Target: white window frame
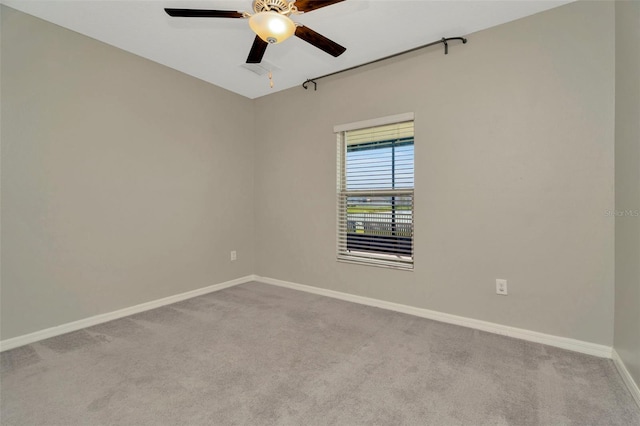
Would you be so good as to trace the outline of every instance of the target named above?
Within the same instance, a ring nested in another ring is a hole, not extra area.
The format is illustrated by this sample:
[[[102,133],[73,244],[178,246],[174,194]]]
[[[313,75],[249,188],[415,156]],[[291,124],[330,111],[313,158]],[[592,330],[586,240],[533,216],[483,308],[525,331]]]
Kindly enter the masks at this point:
[[[410,196],[412,205],[411,228],[411,256],[402,256],[391,254],[356,252],[347,249],[347,197],[351,195],[353,191],[348,191],[346,187],[346,144],[344,138],[345,132],[399,123],[415,121],[414,112],[395,115],[333,126],[337,137],[337,201],[336,205],[337,221],[336,225],[337,233],[336,250],[338,262],[352,263],[412,271],[414,267],[414,235],[413,231],[415,214],[414,191],[415,187],[410,189],[382,190],[368,190],[368,194],[381,196],[394,195]],[[414,183],[415,181],[415,163],[414,165]]]

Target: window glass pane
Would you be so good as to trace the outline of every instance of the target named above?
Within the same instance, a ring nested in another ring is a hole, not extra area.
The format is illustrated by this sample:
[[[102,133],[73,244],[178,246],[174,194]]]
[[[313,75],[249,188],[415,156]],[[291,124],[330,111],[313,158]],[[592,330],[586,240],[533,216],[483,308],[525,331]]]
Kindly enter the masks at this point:
[[[413,137],[409,140],[394,141],[381,145],[364,144],[368,146],[353,145],[347,146],[346,161],[346,182],[347,190],[378,189],[406,189],[414,187],[414,152]]]

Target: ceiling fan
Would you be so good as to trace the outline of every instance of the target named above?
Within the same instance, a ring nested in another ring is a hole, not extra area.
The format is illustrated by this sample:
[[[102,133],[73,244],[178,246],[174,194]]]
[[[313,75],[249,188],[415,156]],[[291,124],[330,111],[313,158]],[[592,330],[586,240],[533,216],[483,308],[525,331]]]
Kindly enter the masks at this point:
[[[344,1],[345,0],[299,0],[295,1],[277,0],[253,0],[253,13],[223,10],[181,9],[165,8],[166,13],[173,17],[240,18],[248,18],[250,28],[257,33],[247,59],[247,63],[260,63],[269,44],[277,44],[294,35],[323,51],[335,57],[345,52],[346,48],[305,26],[291,20],[289,16],[303,13]]]

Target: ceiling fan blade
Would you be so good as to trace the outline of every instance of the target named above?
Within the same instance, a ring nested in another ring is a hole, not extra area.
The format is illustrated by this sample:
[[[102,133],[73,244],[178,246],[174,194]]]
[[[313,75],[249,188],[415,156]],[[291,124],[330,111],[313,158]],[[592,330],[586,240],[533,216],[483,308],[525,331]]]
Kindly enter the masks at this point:
[[[327,6],[344,1],[345,0],[296,0],[295,5],[299,11],[306,12],[321,8]]]
[[[165,12],[169,15],[173,17],[203,17],[226,18],[243,18],[243,13],[235,11],[215,10],[186,9],[165,8]]]
[[[263,40],[258,36],[256,35],[252,46],[247,59],[245,63],[259,63],[261,62],[267,47],[268,43]]]
[[[346,51],[346,48],[316,32],[305,26],[298,26],[295,31],[295,35],[305,41],[331,55],[337,57]]]

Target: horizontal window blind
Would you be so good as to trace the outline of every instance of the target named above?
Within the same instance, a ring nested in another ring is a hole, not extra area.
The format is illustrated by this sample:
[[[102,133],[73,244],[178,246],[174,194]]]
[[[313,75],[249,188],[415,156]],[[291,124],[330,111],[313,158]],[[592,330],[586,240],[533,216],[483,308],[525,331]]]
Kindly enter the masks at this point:
[[[405,269],[413,269],[414,187],[414,131],[413,120],[361,129],[338,132],[338,192],[337,213],[338,219],[337,256],[339,260]]]

